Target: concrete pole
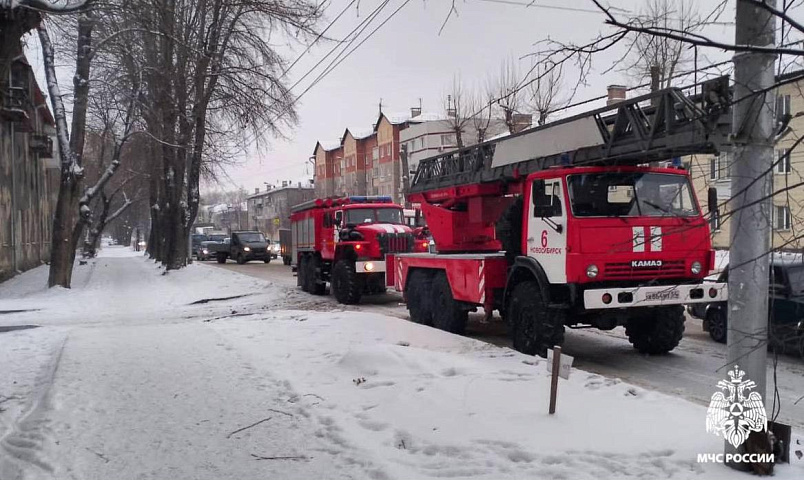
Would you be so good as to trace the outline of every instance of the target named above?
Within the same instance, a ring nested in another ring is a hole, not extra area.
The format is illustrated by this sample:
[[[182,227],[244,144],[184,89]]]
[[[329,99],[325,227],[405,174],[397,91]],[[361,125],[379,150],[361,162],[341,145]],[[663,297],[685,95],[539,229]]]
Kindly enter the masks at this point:
[[[768,321],[769,252],[771,231],[770,208],[771,176],[765,172],[772,170],[773,155],[775,91],[753,96],[751,92],[766,90],[774,85],[775,54],[736,53],[733,60],[735,65],[734,114],[733,130],[735,149],[735,159],[732,167],[731,190],[733,195],[740,192],[733,201],[736,212],[730,222],[731,234],[728,313],[728,368],[738,365],[746,374],[744,379],[754,380],[768,412],[770,403],[766,388]],[[743,0],[738,0],[736,7],[736,45],[775,46],[775,18],[765,10]],[[726,442],[726,453],[744,452],[746,443],[736,449]],[[748,464],[732,464],[733,468],[746,469]],[[767,0],[770,6],[775,7],[776,0]]]
[[[410,187],[410,177],[408,155],[408,149],[406,143],[401,146],[400,152],[402,172],[402,187],[403,191],[401,195],[402,203],[407,208],[408,204],[406,196],[409,191]]]

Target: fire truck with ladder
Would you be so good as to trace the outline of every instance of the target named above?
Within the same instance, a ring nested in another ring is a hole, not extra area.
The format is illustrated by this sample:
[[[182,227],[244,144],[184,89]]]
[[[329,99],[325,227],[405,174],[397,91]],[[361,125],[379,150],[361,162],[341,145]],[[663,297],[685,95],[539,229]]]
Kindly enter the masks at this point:
[[[731,124],[728,76],[701,83],[699,93],[689,97],[678,88],[669,88],[526,130],[521,133],[421,160],[408,192],[408,200],[420,204],[438,253],[397,254],[388,259],[387,283],[403,293],[412,321],[456,333],[464,332],[469,312],[482,307],[488,319],[496,308],[508,324],[516,351],[545,356],[547,349],[564,342],[565,327],[610,330],[624,325],[628,339],[641,353],[658,354],[669,352],[679,344],[684,330],[683,304],[726,300],[727,284],[702,282],[715,265],[707,218],[701,211],[687,171],[678,165],[661,167],[686,155],[716,154],[728,140]]]
[[[337,301],[344,304],[357,304],[363,294],[382,293],[386,291],[386,271],[385,254],[426,251],[429,244],[426,238],[417,238],[412,229],[404,223],[402,206],[393,203],[390,196],[353,196],[339,198],[316,199],[291,207],[292,258],[297,272],[297,284],[305,291],[315,295],[324,295],[327,281]]]

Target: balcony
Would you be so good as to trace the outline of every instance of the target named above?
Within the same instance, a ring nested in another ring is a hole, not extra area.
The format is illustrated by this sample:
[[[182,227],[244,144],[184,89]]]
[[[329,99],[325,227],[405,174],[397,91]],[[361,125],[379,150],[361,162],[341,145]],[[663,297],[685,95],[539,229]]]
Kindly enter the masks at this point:
[[[0,99],[0,116],[12,122],[20,122],[28,119],[29,117],[25,108],[27,104],[27,93],[25,89],[20,87],[7,87],[2,93]]]

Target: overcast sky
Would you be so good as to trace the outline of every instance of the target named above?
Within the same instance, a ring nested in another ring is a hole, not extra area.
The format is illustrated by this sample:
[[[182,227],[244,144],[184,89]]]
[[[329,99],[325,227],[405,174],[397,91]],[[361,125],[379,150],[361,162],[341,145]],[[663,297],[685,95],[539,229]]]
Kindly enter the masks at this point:
[[[531,66],[531,59],[522,57],[537,50],[536,42],[548,38],[580,42],[593,37],[605,27],[603,15],[594,11],[594,5],[589,0],[559,1],[538,1],[528,8],[529,0],[456,0],[458,15],[453,15],[438,35],[452,2],[448,0],[411,0],[365,43],[302,97],[298,104],[299,124],[289,132],[287,141],[273,140],[267,149],[253,149],[243,160],[242,166],[227,170],[229,178],[221,187],[225,189],[241,186],[253,192],[254,188],[283,179],[299,181],[309,178],[312,171],[306,164],[313,151],[316,141],[336,141],[346,128],[368,129],[377,118],[380,99],[385,113],[404,112],[421,101],[425,111],[442,111],[444,95],[454,76],[459,75],[465,84],[482,86],[495,73],[506,58],[513,58],[524,71]],[[359,10],[352,6],[327,32],[336,38],[343,38],[382,2],[378,0],[359,0]],[[635,85],[643,80],[615,70],[605,75],[597,74],[591,76],[587,87],[577,93],[577,100],[604,94],[607,85],[615,83]],[[290,72],[291,84],[311,69],[335,44],[331,42],[320,42]],[[326,10],[324,27],[349,4],[351,0],[333,0]],[[600,54],[594,61],[598,72],[610,67],[622,51]],[[391,0],[366,34],[394,12],[406,0]],[[630,11],[637,10],[644,0],[610,2]],[[300,94],[328,61],[292,90],[295,95]],[[713,29],[717,36],[730,36],[729,26],[718,26]],[[288,58],[293,59],[304,49],[298,46],[295,51],[287,51]],[[698,2],[703,6],[713,2]]]

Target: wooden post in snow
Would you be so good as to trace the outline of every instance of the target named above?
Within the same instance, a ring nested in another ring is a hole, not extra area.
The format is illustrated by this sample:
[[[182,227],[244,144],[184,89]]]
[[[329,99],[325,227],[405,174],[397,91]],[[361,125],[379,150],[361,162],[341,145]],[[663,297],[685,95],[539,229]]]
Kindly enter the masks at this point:
[[[553,348],[552,365],[551,387],[550,392],[549,414],[554,414],[556,409],[557,392],[558,382],[560,371],[561,349],[560,345]]]

